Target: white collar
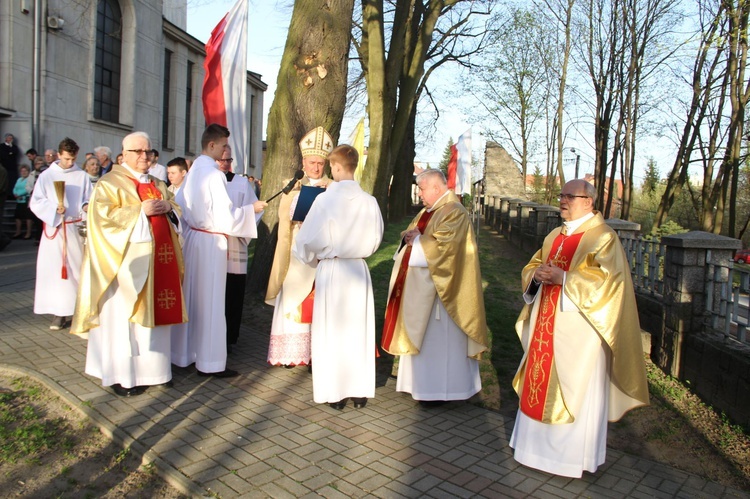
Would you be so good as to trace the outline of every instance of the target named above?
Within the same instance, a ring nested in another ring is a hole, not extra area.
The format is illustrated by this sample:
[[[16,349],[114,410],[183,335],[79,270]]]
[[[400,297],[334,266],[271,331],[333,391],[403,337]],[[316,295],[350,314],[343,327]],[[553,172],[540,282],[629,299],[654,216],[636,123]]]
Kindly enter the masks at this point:
[[[135,178],[141,183],[148,183],[150,182],[148,173],[141,173],[136,171],[123,162],[121,165],[123,167]]]
[[[572,234],[576,230],[584,223],[593,217],[595,213],[591,212],[575,220],[563,222],[567,229],[567,234]]]

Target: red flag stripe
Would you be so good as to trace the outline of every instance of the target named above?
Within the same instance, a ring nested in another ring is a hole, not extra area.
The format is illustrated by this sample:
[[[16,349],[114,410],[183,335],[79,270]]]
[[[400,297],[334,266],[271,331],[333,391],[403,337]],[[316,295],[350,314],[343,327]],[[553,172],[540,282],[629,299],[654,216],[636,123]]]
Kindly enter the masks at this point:
[[[217,123],[223,126],[227,125],[226,112],[226,108],[224,100],[224,87],[222,75],[221,52],[227,21],[228,14],[226,14],[213,30],[209,41],[206,45],[206,56],[204,63],[205,75],[203,89],[203,109],[206,123]]]

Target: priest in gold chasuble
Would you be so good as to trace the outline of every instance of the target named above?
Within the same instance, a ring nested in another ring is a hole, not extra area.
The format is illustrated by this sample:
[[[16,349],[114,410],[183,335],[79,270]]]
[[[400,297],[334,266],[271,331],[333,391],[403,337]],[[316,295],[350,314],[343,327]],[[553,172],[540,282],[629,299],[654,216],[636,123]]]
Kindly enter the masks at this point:
[[[182,290],[183,262],[177,232],[179,209],[165,183],[148,175],[147,151],[151,149],[150,138],[143,132],[134,132],[123,139],[124,164],[115,166],[98,181],[92,195],[88,214],[86,250],[82,269],[75,315],[71,329],[72,334],[89,334],[85,373],[102,379],[103,386],[112,386],[116,394],[126,396],[141,394],[145,386],[168,383],[171,379],[170,342],[170,326],[188,321]]]
[[[560,195],[560,207],[564,225],[547,236],[541,248],[522,271],[525,306],[518,319],[516,328],[525,352],[513,384],[519,396],[519,409],[510,442],[516,460],[524,465],[561,476],[580,477],[584,471],[594,472],[605,461],[607,422],[619,420],[629,409],[648,404],[648,391],[638,316],[628,261],[617,235],[605,222],[601,214],[593,210],[596,193],[594,186],[583,180],[574,180],[565,184]]]
[[[385,351],[400,356],[396,390],[409,393],[425,405],[453,400],[466,400],[482,389],[477,358],[489,346],[477,246],[469,215],[454,193],[448,190],[444,175],[438,170],[427,170],[416,177],[424,207],[403,234],[403,242],[396,255],[392,273],[381,345]]]

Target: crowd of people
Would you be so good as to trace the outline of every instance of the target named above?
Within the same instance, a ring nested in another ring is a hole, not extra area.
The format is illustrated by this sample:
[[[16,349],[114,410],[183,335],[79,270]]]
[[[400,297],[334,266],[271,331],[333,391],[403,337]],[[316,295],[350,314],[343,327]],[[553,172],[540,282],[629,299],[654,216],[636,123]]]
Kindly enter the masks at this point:
[[[80,169],[76,164],[78,145],[68,137],[61,142],[51,164],[30,156],[34,168],[21,168],[11,194],[43,223],[37,266],[34,313],[54,316],[50,329],[71,328],[71,332],[88,338],[85,371],[121,396],[137,396],[153,385],[172,385],[171,365],[194,366],[198,376],[230,378],[240,374],[227,366],[228,353],[238,341],[247,269],[247,250],[267,203],[259,200],[257,183],[233,172],[229,129],[212,123],[202,134],[201,154],[192,164],[179,157],[162,166],[146,132],[133,132],[122,139],[122,157],[114,161],[108,147],[96,148]],[[582,179],[566,182],[559,197],[563,226],[552,231],[522,272],[524,306],[515,328],[525,351],[513,384],[521,401],[510,443],[516,460],[527,466],[571,478],[595,471],[605,461],[607,422],[621,418],[629,410],[649,402],[632,281],[618,236],[594,209],[596,190]],[[265,302],[274,306],[267,362],[278,368],[308,367],[312,373],[313,401],[343,411],[350,401],[359,410],[375,395],[376,331],[373,287],[366,259],[377,251],[383,235],[383,221],[377,201],[353,180],[359,153],[350,145],[335,146],[326,129],[317,126],[299,140],[302,165],[294,178],[284,181],[278,212],[278,238]],[[401,235],[392,270],[380,348],[399,357],[396,388],[426,407],[467,400],[482,390],[478,359],[490,348],[477,243],[470,216],[439,170],[428,169],[415,177],[422,208]],[[19,207],[15,237],[31,234],[31,222]],[[86,245],[76,225],[86,218]],[[9,181],[0,167],[0,188]]]

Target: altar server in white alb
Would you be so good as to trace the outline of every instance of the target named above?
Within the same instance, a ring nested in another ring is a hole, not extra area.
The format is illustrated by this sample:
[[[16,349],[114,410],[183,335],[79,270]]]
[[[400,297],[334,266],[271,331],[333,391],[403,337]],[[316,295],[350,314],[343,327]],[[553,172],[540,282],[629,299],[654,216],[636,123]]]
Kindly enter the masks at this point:
[[[248,246],[251,239],[232,236],[228,236],[227,240],[228,246],[227,275],[225,299],[225,313],[227,328],[227,349],[229,354],[238,341],[243,311],[248,260]],[[228,145],[221,157],[217,162],[219,169],[227,178],[227,193],[235,207],[248,206],[253,206],[258,200],[253,186],[247,177],[235,174],[232,170],[233,161],[231,149]],[[256,213],[256,223],[261,219],[263,211]]]
[[[34,314],[50,314],[54,316],[49,329],[59,330],[69,326],[71,318],[74,312],[81,265],[83,258],[83,241],[78,231],[76,224],[80,222],[87,209],[92,186],[87,173],[74,164],[80,147],[70,138],[64,138],[59,145],[59,159],[50,165],[37,179],[29,204],[30,209],[44,223],[37,261],[37,275],[35,287]]]
[[[143,132],[135,132],[123,138],[123,163],[115,166],[98,181],[92,195],[87,227],[87,249],[82,268],[78,300],[71,332],[77,334],[89,333],[85,372],[100,379],[119,396],[141,395],[147,386],[170,384],[172,378],[170,355],[170,326],[188,320],[181,285],[183,262],[177,235],[179,209],[165,183],[149,175],[147,153],[151,146],[149,136]]]
[[[329,157],[333,179],[327,190],[316,198],[296,238],[293,250],[294,256],[305,264],[317,264],[311,334],[311,350],[314,361],[313,374],[313,394],[315,403],[329,403],[334,409],[344,409],[348,398],[352,398],[355,408],[364,407],[368,399],[375,396],[375,334],[374,303],[371,277],[365,259],[376,251],[382,239],[383,223],[379,207],[375,198],[364,192],[353,177],[358,161],[357,151],[351,146],[343,145],[333,149]]]
[[[477,245],[469,215],[454,193],[448,190],[445,178],[440,170],[428,170],[417,176],[417,184],[424,207],[402,235],[402,245],[396,255],[392,273],[382,341],[383,348],[389,353],[400,356],[396,390],[410,394],[424,406],[439,405],[447,401],[468,399],[481,390],[478,357],[489,346]]]
[[[648,404],[649,396],[636,301],[630,274],[630,266],[617,234],[594,208],[596,188],[581,178],[565,183],[559,198],[563,226],[552,231],[522,272],[525,305],[515,325],[524,349],[524,355],[512,384],[519,396],[519,409],[510,442],[516,460],[524,465],[561,476],[580,478],[584,471],[594,472],[606,461],[607,421],[618,421],[628,410]]]
[[[194,363],[200,376],[230,377],[238,375],[237,371],[227,368],[226,322],[225,317],[225,292],[229,236],[248,238],[257,237],[256,214],[265,209],[266,203],[258,200],[254,205],[234,206],[228,194],[226,177],[218,168],[217,162],[225,151],[230,133],[227,128],[217,124],[210,124],[204,132],[201,140],[202,154],[196,159],[176,197],[177,204],[182,208],[184,243],[185,271],[184,288],[190,322],[172,329],[172,362],[182,368]]]

